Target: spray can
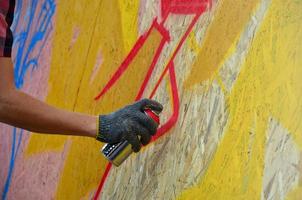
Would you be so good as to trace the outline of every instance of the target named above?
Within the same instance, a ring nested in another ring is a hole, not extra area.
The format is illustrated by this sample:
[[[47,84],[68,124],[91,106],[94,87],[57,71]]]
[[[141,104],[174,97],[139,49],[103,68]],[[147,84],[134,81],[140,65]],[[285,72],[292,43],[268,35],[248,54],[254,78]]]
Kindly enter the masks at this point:
[[[124,141],[119,143],[113,144],[107,144],[103,146],[102,150],[101,150],[103,154],[113,165],[118,166],[122,164],[130,155],[133,152],[131,144],[126,141]],[[154,111],[150,109],[146,109],[145,108],[144,113],[150,117],[158,124],[160,124],[159,114]]]

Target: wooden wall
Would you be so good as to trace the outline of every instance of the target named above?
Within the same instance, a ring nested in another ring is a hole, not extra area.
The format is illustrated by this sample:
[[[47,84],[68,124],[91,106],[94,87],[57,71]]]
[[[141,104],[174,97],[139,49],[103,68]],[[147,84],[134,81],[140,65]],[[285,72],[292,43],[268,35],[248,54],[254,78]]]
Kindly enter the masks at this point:
[[[161,118],[162,124],[154,140],[138,154],[134,154],[119,168],[111,167],[100,153],[101,143],[88,138],[41,135],[2,125],[0,131],[0,193],[4,199],[189,199],[300,199],[302,195],[302,50],[302,1],[284,0],[120,0],[76,0],[72,1],[54,0],[18,0],[13,28],[15,35],[14,53],[16,86],[24,91],[52,105],[69,110],[91,114],[108,113],[141,98],[153,98],[165,105]]]

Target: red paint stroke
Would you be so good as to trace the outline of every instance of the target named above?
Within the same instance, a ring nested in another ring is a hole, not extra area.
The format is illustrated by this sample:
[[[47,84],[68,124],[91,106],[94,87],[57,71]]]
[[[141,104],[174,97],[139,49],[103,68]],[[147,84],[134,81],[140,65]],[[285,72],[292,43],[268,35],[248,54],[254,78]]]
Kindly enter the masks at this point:
[[[111,162],[110,164],[109,162],[106,167],[105,171],[103,175],[100,183],[98,188],[97,189],[97,190],[94,196],[93,200],[97,200],[102,189],[107,177],[108,177],[109,172],[112,166]]]
[[[150,95],[150,99],[154,96],[160,84],[169,70],[169,75],[171,87],[173,108],[173,113],[165,123],[161,125],[156,134],[152,139],[153,142],[165,134],[174,126],[178,119],[179,113],[179,109],[180,105],[175,70],[173,61],[199,18],[205,11],[209,7],[211,7],[211,0],[161,0],[162,21],[159,25],[156,18],[154,21],[149,30],[139,38],[130,52],[109,81],[105,86],[101,92],[95,98],[95,100],[99,100],[116,82],[120,78],[143,45],[149,36],[153,28],[159,31],[163,37],[158,47],[140,88],[136,97],[135,100],[141,99],[144,92],[151,77],[153,71],[165,44],[170,41],[169,32],[164,28],[164,23],[169,15],[170,13],[177,14],[195,14],[194,18],[188,27],[185,33],[179,42],[170,59],[168,63],[164,69],[160,77],[157,81],[154,88]],[[112,166],[109,162],[103,175],[94,197],[94,200],[98,199],[106,180],[109,175],[110,170]]]
[[[201,15],[196,15],[192,21],[184,35],[180,41],[178,45],[173,53],[173,54],[170,60],[167,65],[164,69],[160,77],[158,83],[157,81],[156,85],[151,94],[151,96],[154,96],[154,94],[159,86],[161,82],[168,70],[170,65],[171,65],[175,57],[183,44],[185,40],[188,36],[196,22],[197,22],[198,18]]]
[[[173,109],[173,113],[172,115],[165,124],[162,125],[157,131],[156,135],[153,137],[151,142],[155,141],[156,140],[160,137],[162,136],[170,130],[174,125],[177,122],[179,114],[179,109],[180,105],[178,91],[176,77],[174,65],[174,63],[172,62],[169,67],[169,74],[171,87],[172,97]],[[149,97],[152,98],[154,94],[154,93]]]
[[[149,37],[152,30],[155,29],[163,36],[162,42],[161,41],[160,46],[165,46],[162,43],[170,40],[170,37],[168,31],[162,26],[161,26],[157,23],[157,19],[154,19],[154,20],[150,28],[144,35],[140,36],[134,46],[129,53],[126,58],[119,67],[117,71],[116,71],[100,93],[100,94],[95,97],[95,101],[101,98],[117,81],[123,74],[129,66],[132,61],[135,57],[146,41],[148,37]],[[153,59],[151,66],[152,67],[153,64],[155,66],[157,59]],[[159,57],[160,52],[158,52],[158,54],[157,58]]]
[[[167,41],[168,40],[162,40],[156,52],[149,69],[147,73],[140,89],[135,99],[136,100],[137,100],[141,99],[144,91],[147,85],[147,84],[151,77],[153,70],[154,72],[155,66],[156,64],[162,51],[164,46]]]
[[[161,3],[161,14],[163,18],[167,18],[165,17],[172,13],[175,14],[180,14],[182,15],[187,14],[185,15],[192,14],[203,13],[211,3],[211,1],[209,0],[162,0]]]

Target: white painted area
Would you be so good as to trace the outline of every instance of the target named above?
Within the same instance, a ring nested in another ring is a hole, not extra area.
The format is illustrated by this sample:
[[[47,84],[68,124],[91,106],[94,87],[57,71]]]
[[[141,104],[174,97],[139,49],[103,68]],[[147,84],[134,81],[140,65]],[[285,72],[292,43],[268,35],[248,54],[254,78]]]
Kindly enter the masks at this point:
[[[269,126],[267,133],[267,137],[265,157],[265,163],[264,170],[263,183],[262,200],[279,200],[285,199],[286,195],[292,188],[298,184],[300,173],[297,167],[299,163],[301,152],[295,143],[290,134],[285,128],[274,119],[270,119]]]

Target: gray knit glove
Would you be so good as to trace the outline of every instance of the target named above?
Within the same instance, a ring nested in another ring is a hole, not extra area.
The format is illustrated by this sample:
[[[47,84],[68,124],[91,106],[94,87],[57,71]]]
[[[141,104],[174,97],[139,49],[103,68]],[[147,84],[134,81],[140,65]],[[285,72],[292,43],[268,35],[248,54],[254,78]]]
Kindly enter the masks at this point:
[[[141,149],[141,144],[145,145],[150,142],[151,136],[155,134],[159,125],[150,117],[144,113],[144,110],[148,108],[158,113],[162,111],[163,107],[161,104],[153,100],[143,99],[131,105],[129,105],[117,111],[107,115],[99,115],[99,129],[98,134],[96,139],[100,141],[112,144],[118,143],[127,140],[132,146],[133,152],[137,152]]]

